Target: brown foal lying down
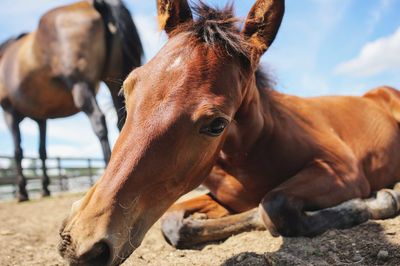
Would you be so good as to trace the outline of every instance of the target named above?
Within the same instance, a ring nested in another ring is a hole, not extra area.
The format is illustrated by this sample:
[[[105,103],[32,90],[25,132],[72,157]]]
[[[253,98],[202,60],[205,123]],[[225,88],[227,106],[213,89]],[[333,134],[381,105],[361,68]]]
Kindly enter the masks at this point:
[[[398,212],[400,191],[391,188],[400,178],[400,92],[388,87],[376,88],[362,97],[333,97],[301,98],[278,93],[269,86],[266,78],[257,71],[259,59],[272,43],[278,31],[284,12],[284,0],[258,0],[250,12],[242,31],[238,30],[231,8],[221,11],[210,8],[202,4],[196,8],[195,19],[186,1],[158,0],[159,21],[169,36],[169,41],[149,63],[133,71],[124,83],[124,91],[127,101],[127,120],[113,151],[110,162],[104,175],[82,200],[75,204],[61,231],[60,253],[72,263],[88,265],[93,264],[117,265],[121,263],[138,247],[149,228],[170,208],[163,220],[163,232],[172,244],[186,246],[206,241],[225,238],[234,233],[265,227],[273,233],[288,236],[311,236],[332,228],[345,228],[365,221],[370,218],[377,219],[394,216]],[[169,207],[181,196],[202,183],[210,189],[209,194]],[[200,212],[209,219],[199,220],[189,215]]]

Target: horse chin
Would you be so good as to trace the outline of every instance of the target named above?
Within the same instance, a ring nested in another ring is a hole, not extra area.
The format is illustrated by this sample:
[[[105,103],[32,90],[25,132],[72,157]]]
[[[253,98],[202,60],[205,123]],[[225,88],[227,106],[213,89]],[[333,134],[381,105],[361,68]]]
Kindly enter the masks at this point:
[[[125,249],[117,255],[114,258],[110,265],[114,266],[116,265],[120,265],[126,261],[131,255],[140,245],[140,244],[133,246],[129,246],[132,244],[128,243],[129,247]]]
[[[123,239],[127,239],[125,243],[122,243],[121,238],[116,237],[109,239],[114,242],[113,259],[111,265],[119,265],[126,261],[129,257],[141,244],[143,240],[145,235],[148,230],[144,230],[147,228],[140,220],[132,226],[128,233]],[[117,236],[121,234],[116,233],[111,235]]]

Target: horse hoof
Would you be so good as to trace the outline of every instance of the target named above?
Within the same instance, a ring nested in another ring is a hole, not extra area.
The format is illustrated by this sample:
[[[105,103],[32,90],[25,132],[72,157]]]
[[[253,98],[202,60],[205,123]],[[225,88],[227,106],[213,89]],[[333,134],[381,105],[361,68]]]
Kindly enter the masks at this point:
[[[29,201],[29,199],[28,195],[19,194],[17,198],[18,202],[24,202]]]
[[[190,248],[198,244],[197,238],[198,238],[203,229],[201,225],[204,221],[200,220],[196,220],[191,217],[184,218],[184,211],[173,211],[165,214],[161,221],[161,227],[163,235],[167,242],[173,246],[179,249]]]
[[[184,211],[174,211],[172,212],[168,212],[162,217],[161,222],[161,227],[163,235],[166,241],[170,244],[175,247],[177,247],[180,241],[180,231],[183,226],[184,215]]]
[[[43,198],[48,197],[50,197],[51,194],[49,190],[45,190],[41,192],[43,193],[41,194]]]

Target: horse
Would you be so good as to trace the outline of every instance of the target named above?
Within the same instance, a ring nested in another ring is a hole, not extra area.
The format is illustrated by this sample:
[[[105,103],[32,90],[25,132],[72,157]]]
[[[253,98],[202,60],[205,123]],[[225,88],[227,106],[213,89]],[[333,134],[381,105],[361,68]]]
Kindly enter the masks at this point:
[[[168,241],[179,248],[225,238],[233,234],[263,227],[275,235],[290,236],[313,236],[333,228],[347,228],[371,219],[392,217],[398,213],[400,204],[400,186],[393,187],[400,179],[400,92],[390,87],[380,87],[370,91],[363,96],[331,96],[304,98],[284,94],[274,90],[269,78],[259,67],[260,58],[272,44],[279,30],[285,7],[284,0],[256,0],[240,31],[231,4],[224,9],[216,9],[201,3],[193,7],[183,0],[158,0],[158,21],[170,38],[157,55],[146,64],[130,73],[123,85],[127,111],[126,123],[114,147],[110,161],[104,174],[82,199],[74,203],[60,230],[59,253],[73,265],[119,265],[140,245],[146,232],[162,215],[162,231]],[[179,197],[203,183],[210,192],[193,199],[172,205]]]
[[[136,28],[130,13],[121,0],[95,0],[93,1],[82,1],[59,7],[49,11],[41,17],[38,28],[34,32],[9,39],[0,46],[0,104],[4,111],[5,120],[12,134],[15,149],[16,175],[18,190],[17,196],[19,201],[25,201],[29,199],[26,189],[26,182],[21,164],[23,154],[19,124],[26,117],[35,120],[39,126],[40,138],[39,152],[42,165],[43,176],[42,181],[42,196],[49,196],[49,179],[46,168],[46,120],[52,118],[58,118],[70,116],[82,111],[87,115],[90,120],[92,127],[101,144],[106,164],[111,154],[105,118],[97,103],[95,97],[100,81],[104,81],[109,88],[118,116],[118,126],[120,130],[123,126],[125,114],[123,96],[119,94],[121,83],[132,69],[141,65],[141,58],[143,54],[143,48]]]

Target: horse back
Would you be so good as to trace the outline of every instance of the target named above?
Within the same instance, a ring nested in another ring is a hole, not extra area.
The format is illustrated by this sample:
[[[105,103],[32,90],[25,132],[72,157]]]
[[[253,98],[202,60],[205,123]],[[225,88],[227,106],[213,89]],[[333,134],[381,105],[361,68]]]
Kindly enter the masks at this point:
[[[34,47],[35,56],[43,65],[48,67],[53,76],[58,76],[80,78],[85,79],[90,81],[99,80],[103,71],[103,67],[98,67],[104,65],[106,54],[105,34],[104,25],[101,16],[93,7],[89,2],[84,1],[53,9],[42,16],[36,33]]]
[[[19,65],[15,59],[18,58],[20,46],[25,42],[27,38],[29,38],[30,34],[24,33],[15,38],[10,38],[0,45],[0,102],[3,106],[5,102],[8,102],[8,98],[9,94],[8,88],[12,87],[12,84],[18,80],[17,72],[19,72]]]
[[[383,86],[371,90],[366,93],[363,97],[373,100],[375,102],[384,109],[387,110],[400,124],[400,91],[399,91],[392,87],[387,86]]]

